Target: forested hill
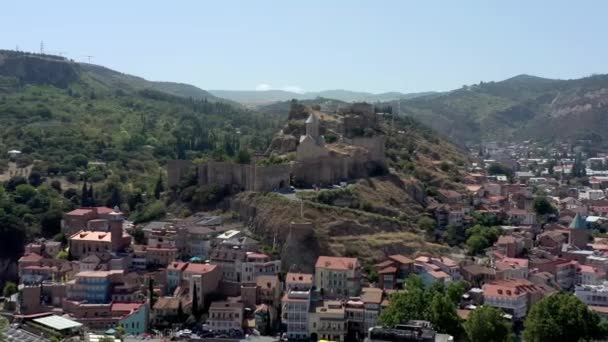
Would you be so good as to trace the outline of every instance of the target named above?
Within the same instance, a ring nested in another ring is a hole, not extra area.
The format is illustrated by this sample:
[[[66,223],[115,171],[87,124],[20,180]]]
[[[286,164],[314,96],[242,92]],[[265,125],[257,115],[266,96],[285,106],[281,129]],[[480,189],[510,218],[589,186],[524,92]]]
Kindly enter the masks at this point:
[[[241,144],[249,146],[254,150],[264,150],[269,138],[280,125],[277,117],[245,109],[222,101],[195,87],[176,83],[152,82],[133,76],[119,73],[103,67],[71,62],[61,57],[0,51],[0,132],[1,136],[0,151],[17,149],[32,157],[49,163],[65,164],[66,160],[75,154],[83,154],[90,160],[113,162],[131,152],[148,153],[160,160],[176,157],[186,151],[200,156],[219,147],[227,148],[230,153]]]
[[[556,80],[524,75],[520,75],[500,82],[483,82],[446,93],[401,101],[401,113],[416,118],[456,141],[461,142],[478,142],[484,140],[503,139],[569,139],[590,138],[596,140],[608,141],[608,79],[608,75],[598,75],[572,80]]]
[[[153,83],[101,67],[80,64],[55,56],[0,51],[0,184],[0,260],[0,273],[8,272],[5,260],[14,260],[19,257],[26,239],[41,235],[52,237],[59,232],[62,212],[81,205],[96,205],[119,206],[132,220],[143,221],[156,218],[165,214],[165,203],[158,200],[156,183],[164,184],[163,165],[166,159],[183,158],[235,158],[239,150],[246,147],[252,151],[265,151],[272,136],[283,123],[279,117],[249,110],[223,102],[193,87],[167,83]],[[20,154],[8,155],[10,150],[19,150]]]

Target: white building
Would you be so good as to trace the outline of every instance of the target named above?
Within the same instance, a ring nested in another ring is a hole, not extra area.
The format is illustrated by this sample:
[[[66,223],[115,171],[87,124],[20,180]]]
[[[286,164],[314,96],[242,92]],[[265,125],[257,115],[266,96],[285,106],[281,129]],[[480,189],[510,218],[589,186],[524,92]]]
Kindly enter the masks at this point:
[[[257,276],[263,276],[267,275],[271,276],[276,275],[280,270],[281,260],[272,260],[268,255],[259,253],[247,252],[246,256],[246,260],[240,264],[241,268],[241,282],[248,282],[255,281]]]
[[[604,194],[603,190],[595,189],[580,189],[578,195],[580,200],[596,200],[604,198],[605,194]]]
[[[306,290],[289,290],[284,296],[282,300],[282,321],[286,324],[287,336],[289,340],[309,339],[308,326],[308,318],[310,306],[311,294],[311,289]]]
[[[575,296],[584,303],[588,305],[599,306],[608,306],[608,282],[605,282],[601,285],[580,285],[575,287]]]

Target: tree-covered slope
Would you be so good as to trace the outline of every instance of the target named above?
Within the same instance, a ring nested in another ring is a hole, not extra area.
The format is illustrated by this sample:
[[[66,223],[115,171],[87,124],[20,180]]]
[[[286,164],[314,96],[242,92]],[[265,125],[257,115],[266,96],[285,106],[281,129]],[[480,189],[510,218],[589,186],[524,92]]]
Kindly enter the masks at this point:
[[[203,158],[214,155],[230,158],[235,157],[240,149],[264,151],[281,122],[278,117],[253,111],[205,97],[178,96],[157,90],[158,84],[103,68],[80,64],[55,56],[0,51],[0,184],[0,227],[2,231],[0,242],[0,272],[6,271],[4,261],[18,258],[25,240],[40,235],[51,237],[58,232],[62,213],[80,205],[117,206],[133,220],[142,221],[156,218],[166,213],[165,205],[159,195],[164,186],[164,164],[167,159],[182,158]],[[20,150],[20,154],[8,155],[10,150]]]
[[[525,75],[521,75],[499,82],[490,82],[469,86],[443,94],[401,101],[401,113],[418,119],[440,132],[458,142],[475,142],[494,139],[520,139],[539,138],[544,139],[567,138],[586,138],[592,136],[596,138],[607,139],[608,135],[605,130],[608,110],[608,75],[599,75],[573,80],[554,80]]]

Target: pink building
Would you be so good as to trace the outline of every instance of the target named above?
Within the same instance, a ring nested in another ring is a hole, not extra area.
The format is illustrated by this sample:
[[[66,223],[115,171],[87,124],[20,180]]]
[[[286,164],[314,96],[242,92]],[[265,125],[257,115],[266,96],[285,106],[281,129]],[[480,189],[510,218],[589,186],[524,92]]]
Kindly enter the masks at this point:
[[[113,212],[108,214],[109,231],[81,230],[74,234],[68,239],[70,248],[70,252],[74,257],[78,258],[95,253],[108,252],[120,252],[130,245],[131,241],[131,236],[123,231],[123,219],[120,213]]]
[[[95,220],[92,224],[93,227],[100,229],[107,228],[109,225],[110,214],[114,212],[111,208],[103,207],[93,207],[91,208],[80,208],[64,214],[61,224],[63,232],[67,235],[73,234],[81,230],[96,230],[89,226],[89,221]]]

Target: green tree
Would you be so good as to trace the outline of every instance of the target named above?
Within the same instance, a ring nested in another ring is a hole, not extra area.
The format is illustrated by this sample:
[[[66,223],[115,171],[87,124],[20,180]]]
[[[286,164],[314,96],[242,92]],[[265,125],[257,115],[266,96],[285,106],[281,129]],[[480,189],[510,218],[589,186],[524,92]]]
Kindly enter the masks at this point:
[[[36,195],[36,189],[32,186],[28,184],[21,184],[16,187],[15,192],[15,201],[19,203],[26,203]]]
[[[470,285],[465,281],[457,281],[459,282],[455,282],[451,283],[447,286],[446,293],[455,305],[459,304],[460,300],[462,296],[470,287]]]
[[[497,163],[492,163],[488,168],[488,173],[491,175],[505,175],[509,177],[513,176],[513,170],[504,165]]]
[[[251,155],[247,149],[240,149],[237,154],[236,159],[237,163],[242,164],[249,164],[251,161]]]
[[[161,198],[160,197],[161,194],[164,190],[162,175],[162,173],[159,173],[159,176],[155,185],[154,194],[154,195],[157,200]]]
[[[514,335],[512,329],[511,323],[504,318],[501,310],[488,306],[482,306],[472,311],[464,325],[464,329],[470,342],[510,342],[514,340]]]
[[[390,298],[390,303],[388,307],[383,310],[379,318],[379,322],[386,326],[394,326],[414,319],[419,320],[429,320],[438,331],[456,336],[460,336],[462,332],[462,328],[460,320],[456,312],[456,306],[461,293],[462,289],[466,287],[465,283],[453,286],[453,288],[447,287],[443,284],[438,282],[427,288],[425,288],[421,278],[417,276],[411,276],[406,280],[405,291],[394,293]],[[454,297],[459,297],[455,301]]]
[[[119,188],[117,186],[113,186],[112,189],[110,198],[108,203],[111,208],[115,207],[116,206],[120,206],[122,202],[122,199]]]
[[[390,296],[390,305],[382,311],[379,320],[383,325],[391,327],[401,323],[404,323],[412,319],[424,319],[426,316],[426,309],[428,304],[426,301],[426,296],[423,289],[417,288],[408,288],[406,292],[399,292],[395,293]]]
[[[418,227],[423,230],[424,230],[426,234],[430,237],[434,236],[434,232],[437,225],[435,220],[427,216],[422,216],[424,217],[419,218],[417,222]]]
[[[196,318],[197,322],[200,317],[199,304],[199,303],[197,291],[197,287],[195,285],[193,289],[192,302],[192,306],[191,311],[192,309],[192,315]]]
[[[57,254],[56,259],[61,260],[68,260],[69,256],[69,253],[67,251],[63,250]]]
[[[467,252],[471,255],[476,255],[480,253],[490,246],[490,245],[488,241],[484,236],[480,235],[473,235],[468,238],[466,242],[467,248]]]
[[[42,176],[39,171],[32,171],[29,176],[28,179],[29,184],[35,187],[37,187],[41,185],[43,181]]]
[[[153,308],[155,303],[156,298],[155,297],[156,295],[154,291],[154,280],[151,276],[148,280],[148,296],[150,303],[150,308]]]
[[[133,237],[135,243],[140,245],[145,243],[145,235],[143,229],[139,228],[135,228],[131,233],[131,234]]]
[[[177,316],[178,322],[182,322],[184,319],[185,315],[182,304],[181,300],[180,299],[178,306],[177,312]]]
[[[86,179],[83,183],[83,185],[81,191],[81,205],[82,207],[86,207],[90,206],[88,192]]]
[[[7,283],[6,281],[3,291],[3,296],[5,297],[9,297],[18,292],[18,289],[16,284],[12,282],[8,281]]]
[[[28,183],[26,179],[24,177],[18,176],[13,176],[15,177],[11,177],[5,185],[5,189],[10,192],[16,191],[15,190],[18,185],[19,185]]]
[[[544,197],[537,197],[534,199],[533,206],[534,210],[537,214],[542,216],[546,215],[555,214],[557,213],[557,209]]]
[[[456,337],[461,335],[462,330],[461,321],[456,312],[455,307],[456,304],[446,295],[442,293],[436,293],[431,300],[428,315],[428,319],[436,330],[441,333],[446,333]]]
[[[446,242],[451,246],[453,246],[457,245],[461,242],[462,238],[460,233],[460,229],[457,226],[450,224],[446,227],[446,231],[443,233],[443,237]]]
[[[588,309],[588,307],[572,294],[555,294],[542,299],[534,305],[532,307],[524,323],[525,329],[523,333],[524,340],[528,342],[557,341],[575,341],[592,339],[598,335],[600,331],[599,327],[600,319],[598,315]]]

